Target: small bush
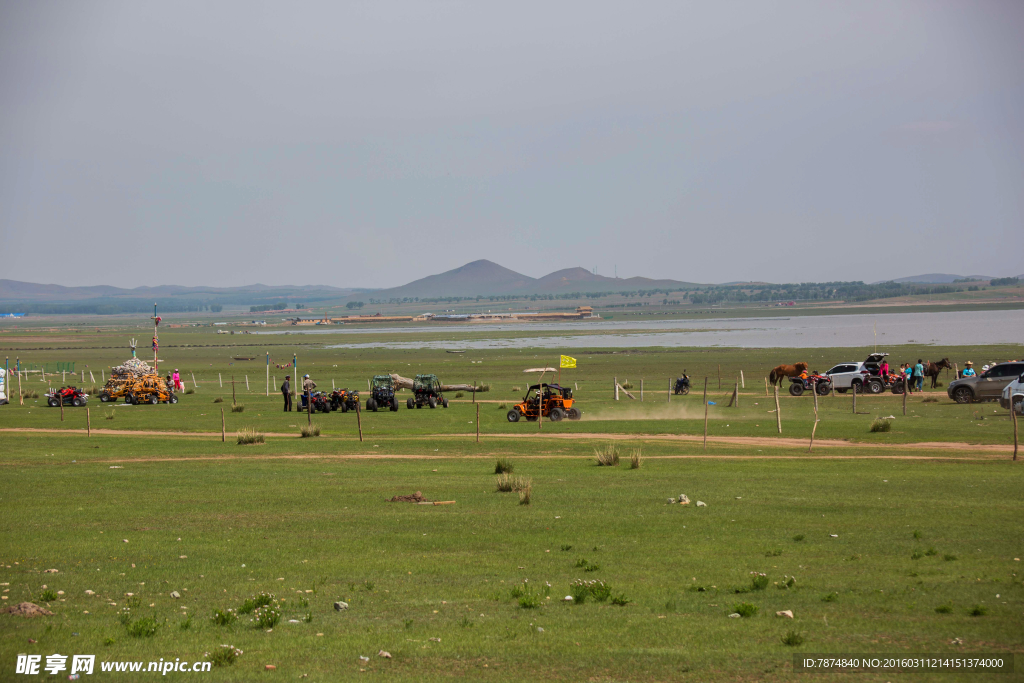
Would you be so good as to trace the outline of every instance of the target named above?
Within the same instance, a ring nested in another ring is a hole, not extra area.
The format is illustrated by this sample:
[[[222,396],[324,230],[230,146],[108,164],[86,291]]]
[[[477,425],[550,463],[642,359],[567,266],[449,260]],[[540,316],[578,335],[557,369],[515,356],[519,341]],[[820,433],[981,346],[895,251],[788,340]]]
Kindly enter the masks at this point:
[[[746,618],[752,617],[758,613],[759,609],[757,606],[749,603],[740,603],[734,606],[734,612],[740,614],[741,617]]]
[[[575,561],[574,568],[583,568],[585,567],[590,563],[584,558],[580,558]]]
[[[570,585],[570,594],[572,595],[574,604],[583,604],[587,599],[592,598],[598,602],[603,602],[608,601],[611,597],[611,587],[599,580],[590,580],[576,579]]]
[[[275,597],[272,593],[261,592],[245,600],[242,605],[237,611],[240,614],[249,614],[258,608],[272,603]]]
[[[566,552],[572,549],[573,547],[572,545],[568,544],[562,544],[560,548],[561,550]]]
[[[104,645],[107,646],[115,645],[116,641],[115,639],[111,637],[107,637],[104,641]]]
[[[525,609],[532,609],[539,608],[541,604],[541,600],[539,596],[532,593],[528,593],[521,596],[518,601],[519,607]]]
[[[524,487],[519,489],[519,505],[530,505],[531,501],[532,491],[532,482],[528,481]]]
[[[948,614],[953,612],[953,608],[951,604],[945,604],[939,606],[935,608],[935,612],[941,614]]]
[[[366,591],[371,592],[375,589],[375,582],[370,580],[364,580],[363,586]]]
[[[510,390],[514,393],[518,393],[522,392],[522,388],[519,386],[513,386]]]
[[[937,550],[932,547],[928,549],[925,553],[925,555],[930,556],[934,556],[938,554]]]
[[[792,540],[795,542],[801,542],[805,539],[805,535],[803,534],[798,534],[794,536]]]
[[[596,449],[594,450],[596,461],[598,466],[617,466],[619,463],[619,454],[617,446],[614,444],[609,444],[603,449]]]
[[[638,447],[631,450],[630,457],[630,469],[638,469],[642,466],[643,460],[642,447]]]
[[[913,533],[913,538],[915,539],[919,539],[923,536],[919,530],[915,530]]]
[[[461,392],[457,392],[454,396],[455,399],[463,398],[464,397],[464,393],[460,391]]]
[[[192,624],[192,615],[188,615],[186,619],[179,624],[179,629],[184,631],[190,629]]]
[[[313,619],[313,616],[311,612],[307,612],[306,615],[303,616],[302,621],[306,623],[311,623]]]
[[[923,555],[920,551],[914,551],[911,555],[911,560],[916,560],[920,559]]]
[[[594,572],[600,570],[600,564],[592,563],[587,565],[587,566],[583,568],[584,572]]]
[[[922,403],[936,403],[940,400],[936,397],[932,396],[929,396],[922,399]]]
[[[753,573],[750,590],[755,591],[761,591],[766,589],[769,583],[769,580],[766,574],[762,573]]]
[[[785,645],[794,647],[803,644],[804,638],[796,632],[791,630],[785,636],[781,638],[781,642]]]
[[[214,609],[210,620],[216,625],[223,626],[230,626],[237,618],[237,614],[234,609],[229,608],[225,610]]]
[[[221,647],[212,652],[204,653],[204,657],[210,661],[214,667],[220,667],[232,665],[239,656],[243,654],[243,651],[230,645],[221,645]]]
[[[49,602],[56,601],[58,596],[54,590],[50,589],[44,589],[39,595],[38,600],[42,602]]]
[[[105,411],[104,410],[104,415],[105,419],[110,420],[111,420],[115,419],[116,411],[113,409],[109,409]]]
[[[257,431],[253,428],[249,428],[247,427],[237,432],[237,441],[238,445],[265,444],[265,437],[263,433]]]
[[[837,601],[838,597],[838,593],[832,592],[823,596],[822,599],[823,602],[833,602]]]
[[[235,404],[231,406],[231,413],[240,413],[244,412],[245,408],[244,404]]]
[[[620,593],[620,594],[611,598],[611,604],[619,606],[624,606],[632,602],[628,599],[627,599],[624,593]]]
[[[869,431],[873,433],[884,432],[890,432],[892,424],[890,420],[882,418],[875,418],[871,424]]]
[[[497,406],[499,410],[506,410],[507,408],[507,403],[503,402],[500,402]]]
[[[776,549],[765,552],[765,557],[777,557],[782,555],[783,551],[780,549]]]
[[[127,624],[127,632],[133,637],[151,637],[155,635],[158,629],[158,623],[154,615],[150,617],[144,617]]]
[[[509,458],[498,458],[495,463],[494,474],[512,473],[514,470],[514,464]]]
[[[634,385],[630,382],[628,380],[624,380],[620,385],[623,389],[628,390],[632,389]]]
[[[776,584],[779,589],[783,590],[792,588],[796,583],[795,577],[789,576],[784,576],[783,581]]]
[[[223,398],[222,397],[218,397],[213,400],[213,403],[221,403],[223,402]]]
[[[954,561],[958,559],[957,555],[947,554],[943,556],[943,560],[946,561]]]
[[[267,629],[271,628],[279,622],[281,617],[281,613],[278,607],[272,604],[268,604],[258,608],[254,611],[252,620],[255,627]]]
[[[513,492],[513,482],[515,477],[507,473],[503,472],[496,477],[496,490],[499,492]]]
[[[195,389],[193,388],[188,388],[183,392],[187,395],[191,395],[195,393]]]
[[[311,423],[300,427],[300,434],[301,438],[315,437],[319,437],[321,433],[321,428],[319,424],[315,423]]]
[[[977,617],[986,615],[988,611],[987,607],[980,605],[976,605],[969,611],[969,615]]]

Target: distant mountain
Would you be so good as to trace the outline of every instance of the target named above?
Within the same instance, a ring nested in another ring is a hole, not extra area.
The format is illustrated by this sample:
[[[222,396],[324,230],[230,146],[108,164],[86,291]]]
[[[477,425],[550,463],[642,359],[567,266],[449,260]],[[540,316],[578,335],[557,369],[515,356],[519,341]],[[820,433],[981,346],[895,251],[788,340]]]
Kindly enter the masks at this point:
[[[0,301],[26,303],[64,303],[88,301],[104,301],[109,302],[166,300],[235,302],[250,299],[254,301],[300,297],[307,298],[338,298],[359,290],[321,285],[283,286],[269,286],[261,284],[223,288],[198,286],[192,287],[173,285],[145,286],[129,289],[103,285],[97,286],[70,287],[52,284],[38,284],[4,279],[0,279]]]
[[[893,282],[900,283],[946,284],[954,282],[955,280],[969,278],[975,280],[981,280],[986,281],[991,279],[995,276],[979,275],[974,275],[968,276],[952,274],[936,273],[931,273],[894,279]],[[872,284],[891,281],[889,280],[882,280]]]
[[[384,299],[410,297],[426,298],[452,296],[495,296],[617,291],[634,291],[642,289],[675,289],[694,285],[673,280],[658,280],[640,277],[624,278],[612,278],[594,274],[581,267],[559,270],[539,278],[533,278],[509,269],[488,260],[478,260],[452,270],[420,279],[398,287],[374,291],[371,296]]]

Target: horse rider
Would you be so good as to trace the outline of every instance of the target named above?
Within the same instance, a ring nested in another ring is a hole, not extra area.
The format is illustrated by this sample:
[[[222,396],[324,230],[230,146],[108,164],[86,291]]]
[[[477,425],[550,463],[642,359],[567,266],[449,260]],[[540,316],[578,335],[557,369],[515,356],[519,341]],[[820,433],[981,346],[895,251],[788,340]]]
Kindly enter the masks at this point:
[[[967,377],[976,376],[976,372],[973,368],[973,361],[967,361],[963,370],[960,377]]]

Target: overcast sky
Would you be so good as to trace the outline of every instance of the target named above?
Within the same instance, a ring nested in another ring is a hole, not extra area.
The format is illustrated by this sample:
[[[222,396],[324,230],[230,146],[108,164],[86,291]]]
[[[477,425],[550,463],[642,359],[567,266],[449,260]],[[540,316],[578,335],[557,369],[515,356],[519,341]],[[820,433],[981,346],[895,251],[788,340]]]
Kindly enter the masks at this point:
[[[276,2],[0,2],[0,278],[63,284],[155,285],[325,284],[388,287],[484,257],[534,277],[577,264],[606,275],[664,277],[699,282],[877,280],[931,272],[1016,276],[1024,270],[1024,1],[800,2]]]

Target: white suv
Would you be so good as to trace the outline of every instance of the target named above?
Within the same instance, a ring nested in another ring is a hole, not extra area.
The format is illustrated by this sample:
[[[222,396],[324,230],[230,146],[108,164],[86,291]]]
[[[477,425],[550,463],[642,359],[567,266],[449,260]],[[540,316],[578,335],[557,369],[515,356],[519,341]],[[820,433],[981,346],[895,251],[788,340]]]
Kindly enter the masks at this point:
[[[1024,373],[1022,375],[1005,387],[1000,397],[1000,406],[1005,409],[1010,409],[1011,401],[1017,414],[1024,414]]]
[[[885,390],[885,385],[878,376],[880,363],[888,353],[873,353],[863,362],[847,362],[836,365],[825,373],[832,379],[833,385],[838,393],[845,393],[855,385],[857,386],[857,393],[880,393]]]

